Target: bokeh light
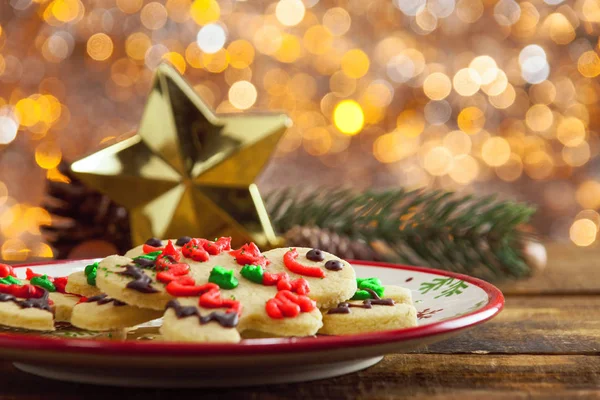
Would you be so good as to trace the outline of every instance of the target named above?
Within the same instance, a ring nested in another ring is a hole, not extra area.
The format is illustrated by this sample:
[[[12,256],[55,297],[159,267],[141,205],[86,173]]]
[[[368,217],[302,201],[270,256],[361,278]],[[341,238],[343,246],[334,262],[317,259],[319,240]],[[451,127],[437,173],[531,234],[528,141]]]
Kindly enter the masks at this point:
[[[350,182],[365,186],[431,187],[484,192],[502,190],[504,196],[536,203],[539,215],[535,228],[545,235],[590,245],[599,241],[587,221],[599,226],[600,184],[597,166],[600,155],[600,58],[599,54],[600,8],[596,1],[532,0],[392,0],[332,2],[313,0],[275,0],[270,3],[226,0],[113,0],[90,2],[79,0],[8,1],[0,30],[0,216],[0,239],[3,257],[47,257],[53,253],[37,226],[46,220],[39,207],[44,177],[60,181],[59,162],[69,162],[99,147],[122,140],[135,131],[156,67],[164,61],[173,65],[216,112],[240,112],[251,110],[286,112],[294,122],[280,143],[274,163],[288,161],[285,169],[274,167],[264,184],[271,187],[284,180],[283,171],[323,169],[318,178],[328,182]],[[21,185],[25,174],[32,185]]]
[[[425,80],[423,84],[423,89],[426,96],[433,100],[441,100],[447,97],[450,93],[452,88],[452,84],[448,76],[440,72],[436,72],[429,75]]]
[[[0,116],[0,145],[4,145],[9,143],[13,141],[16,137],[18,129],[18,125],[13,119],[6,116]]]
[[[329,9],[324,13],[323,18],[323,24],[326,29],[333,35],[337,36],[341,36],[348,32],[350,28],[351,24],[351,19],[350,15],[346,9],[339,7],[334,7]]]
[[[344,100],[337,104],[333,113],[333,119],[336,127],[343,133],[347,135],[354,135],[360,132],[364,124],[364,116],[362,108],[356,101],[350,100]]]
[[[226,33],[222,26],[218,24],[208,24],[201,28],[198,33],[196,40],[199,48],[204,52],[209,54],[213,54],[217,52],[223,48],[225,44],[227,37]]]
[[[484,112],[480,109],[476,107],[467,107],[460,112],[457,118],[457,123],[459,128],[463,131],[469,134],[475,134],[481,131],[485,124],[486,120]]]
[[[297,25],[301,22],[304,17],[305,13],[305,6],[301,0],[279,0],[276,6],[275,14],[279,22],[284,25],[289,26],[293,26]]]
[[[570,228],[569,233],[571,240],[578,246],[584,247],[592,244],[596,239],[597,231],[597,227],[595,223],[589,219],[585,218],[574,221]]]
[[[114,46],[112,41],[110,37],[103,33],[98,33],[93,35],[88,39],[87,44],[87,52],[89,56],[93,59],[97,61],[105,61],[112,55]]]
[[[247,81],[238,81],[233,84],[230,89],[228,95],[229,100],[232,105],[240,110],[244,110],[250,108],[256,102],[257,98],[257,90],[253,84]]]
[[[456,72],[454,76],[453,81],[453,85],[456,92],[462,96],[471,96],[477,92],[480,88],[481,84],[481,79],[477,71],[471,68],[464,68]]]
[[[342,70],[348,77],[353,78],[359,78],[363,77],[367,73],[369,69],[370,63],[368,56],[361,50],[357,49],[353,49],[344,54],[341,60],[341,66]]]
[[[425,156],[423,160],[423,165],[425,169],[429,173],[434,176],[442,176],[446,174],[452,170],[454,162],[454,158],[449,150],[444,147],[438,146],[428,151]]]
[[[567,117],[562,120],[558,125],[556,134],[559,141],[566,146],[570,147],[574,147],[580,145],[584,141],[586,134],[586,130],[584,125],[582,121],[575,117]]]
[[[221,12],[219,4],[216,0],[194,0],[190,9],[190,14],[193,20],[199,25],[203,25],[214,22],[219,20]]]
[[[504,138],[500,137],[490,137],[483,145],[481,151],[481,155],[483,159],[487,164],[491,166],[496,167],[500,166],[504,164],[509,160],[510,154],[510,146]]]
[[[585,77],[589,78],[593,78],[600,75],[600,58],[594,50],[589,51],[585,52],[579,57],[577,65],[580,73]]]
[[[145,5],[142,9],[140,14],[140,18],[142,23],[147,29],[152,30],[157,30],[162,28],[166,24],[168,15],[165,7],[161,3],[157,2],[150,2]]]

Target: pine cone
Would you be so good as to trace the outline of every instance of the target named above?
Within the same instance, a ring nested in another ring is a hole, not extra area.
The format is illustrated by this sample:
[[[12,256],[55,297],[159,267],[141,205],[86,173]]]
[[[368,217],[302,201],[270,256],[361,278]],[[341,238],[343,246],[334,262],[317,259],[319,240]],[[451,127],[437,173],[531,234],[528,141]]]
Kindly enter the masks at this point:
[[[131,247],[130,229],[127,210],[123,207],[116,204],[109,198],[92,189],[88,188],[72,174],[66,164],[62,163],[58,168],[59,172],[64,175],[63,179],[49,179],[47,183],[47,195],[42,206],[52,215],[52,224],[48,227],[44,227],[43,232],[50,245],[54,247],[57,258],[67,258],[88,254],[96,256],[107,255],[118,251],[121,255]]]
[[[295,226],[284,234],[287,246],[310,247],[320,249],[336,255],[341,258],[346,259],[381,261],[383,257],[366,243],[358,240],[352,240],[347,237],[339,235],[326,229],[308,226]]]

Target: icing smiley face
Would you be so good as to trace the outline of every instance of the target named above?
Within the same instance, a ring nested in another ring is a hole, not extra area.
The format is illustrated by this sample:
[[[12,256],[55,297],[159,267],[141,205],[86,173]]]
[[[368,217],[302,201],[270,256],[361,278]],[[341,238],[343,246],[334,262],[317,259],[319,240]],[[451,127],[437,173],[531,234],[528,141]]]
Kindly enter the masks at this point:
[[[314,258],[315,249],[299,247],[295,248],[281,248],[268,251],[263,254],[273,263],[269,267],[276,272],[286,272],[291,279],[304,278],[310,286],[310,297],[317,302],[318,308],[331,308],[339,303],[352,297],[357,289],[356,278],[354,270],[350,264],[334,255],[320,250],[322,257]],[[333,263],[341,264],[341,268],[328,269],[326,265]]]

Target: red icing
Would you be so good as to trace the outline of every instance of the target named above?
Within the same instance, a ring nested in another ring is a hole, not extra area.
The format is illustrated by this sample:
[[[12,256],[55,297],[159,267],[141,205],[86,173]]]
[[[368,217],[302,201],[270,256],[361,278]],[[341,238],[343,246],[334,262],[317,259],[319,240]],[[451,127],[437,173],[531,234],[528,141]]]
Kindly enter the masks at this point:
[[[297,293],[301,295],[305,295],[309,293],[310,289],[308,282],[303,278],[299,278],[292,281],[291,282],[291,288],[290,290]]]
[[[195,261],[206,262],[209,258],[209,253],[205,250],[201,241],[202,239],[198,239],[194,238],[187,243],[182,247],[182,252],[185,257],[193,259]]]
[[[56,277],[58,278],[54,278],[54,282],[53,282],[56,288],[57,292],[65,294],[66,292],[66,290],[65,289],[68,281],[68,277]]]
[[[253,243],[243,245],[239,250],[230,251],[229,254],[235,257],[238,264],[243,266],[246,265],[259,265],[265,267],[271,263],[267,258],[263,256],[258,247]]]
[[[0,278],[5,278],[10,275],[11,276],[16,277],[16,275],[11,265],[3,264],[0,263]]]
[[[27,268],[26,271],[26,279],[29,280],[30,280],[35,277],[40,277],[44,275],[40,274],[39,274],[32,271],[31,268]],[[53,279],[54,278],[49,277],[48,278],[52,283]]]
[[[267,301],[265,308],[268,315],[274,319],[279,319],[287,317],[294,317],[298,316],[300,312],[310,312],[316,307],[316,303],[306,296],[295,294],[288,290],[282,290],[277,293],[275,297]]]
[[[191,297],[200,296],[199,301],[199,306],[206,308],[228,308],[227,312],[232,312],[241,313],[241,305],[239,301],[228,299],[222,299],[219,286],[213,283],[209,283],[201,285],[195,285],[194,279],[189,276],[184,276],[176,280],[171,281],[167,286],[166,289],[168,293],[174,296],[185,297]]]
[[[231,250],[231,237],[220,237],[216,242],[212,242],[208,240],[203,240],[203,246],[206,251],[211,255],[218,255],[225,251]]]
[[[165,283],[169,283],[170,282],[178,279],[178,277],[185,276],[189,273],[190,267],[186,264],[172,264],[168,270],[159,272],[156,277],[158,281]],[[193,281],[193,278],[189,277],[192,281]]]
[[[189,264],[179,262],[182,255],[173,245],[170,240],[161,253],[156,259],[155,265],[157,272],[157,280],[167,284],[180,278],[178,277],[186,276],[190,270]],[[193,279],[189,277],[194,284]]]
[[[156,247],[145,244],[144,244],[142,249],[143,249],[144,254],[146,254],[158,251],[162,251],[164,249],[161,247]]]
[[[65,289],[68,281],[68,277],[59,277],[55,278],[47,275],[47,279],[54,284],[57,292],[65,294],[67,293]],[[35,277],[41,277],[45,275],[36,273],[29,268],[26,268],[26,280],[30,280]]]
[[[214,242],[209,240],[196,238],[192,239],[181,248],[184,256],[193,260],[203,262],[208,260],[210,255],[218,255],[227,250],[231,249],[231,237],[222,237]]]
[[[300,278],[290,281],[289,275],[285,272],[275,273],[270,273],[265,271],[263,274],[263,284],[266,286],[270,286],[277,285],[277,289],[280,291],[283,290],[287,290],[295,292],[299,294],[306,295],[310,290],[308,282],[304,278]]]
[[[43,297],[44,289],[34,286],[30,284],[22,285],[10,284],[12,285],[0,284],[0,293],[10,294],[16,297],[21,298],[38,298]]]
[[[176,275],[183,275],[183,273],[178,273],[174,272],[175,270],[179,271],[184,270],[186,274],[189,270],[189,266],[184,263],[179,263],[181,258],[181,254],[173,245],[171,241],[169,241],[167,246],[163,250],[161,254],[156,258],[155,266],[158,271],[164,270],[169,271]]]
[[[200,285],[196,286],[194,279],[190,276],[183,276],[179,278],[170,282],[166,287],[167,292],[173,296],[180,297],[194,297],[199,296],[212,288],[212,286],[208,287],[206,285],[214,285],[212,284]]]
[[[291,251],[286,252],[283,258],[286,268],[292,272],[297,274],[311,277],[324,278],[325,274],[321,268],[314,266],[312,267],[303,265],[296,261],[297,256],[298,258],[298,252],[294,249],[289,250]]]
[[[220,291],[218,285],[210,283],[202,286],[213,285],[214,288],[200,296],[199,303],[200,307],[211,308],[228,308],[227,312],[235,312],[239,314],[241,313],[241,304],[239,301],[231,299],[222,299]]]

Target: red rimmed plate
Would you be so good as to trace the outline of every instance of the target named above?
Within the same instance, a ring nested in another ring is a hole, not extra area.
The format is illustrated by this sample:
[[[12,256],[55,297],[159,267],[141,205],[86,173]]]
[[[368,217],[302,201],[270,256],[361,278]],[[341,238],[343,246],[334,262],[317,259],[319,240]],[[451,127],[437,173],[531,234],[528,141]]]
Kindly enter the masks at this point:
[[[135,386],[158,387],[236,386],[302,381],[332,377],[363,369],[379,362],[384,354],[407,351],[451,337],[466,329],[490,319],[500,312],[504,303],[503,295],[496,287],[477,279],[454,273],[424,268],[371,262],[351,261],[359,277],[377,276],[386,284],[400,285],[411,289],[418,313],[419,327],[347,336],[323,336],[314,338],[248,339],[238,344],[186,344],[134,339],[122,341],[95,338],[93,333],[73,331],[60,331],[53,335],[4,332],[0,334],[0,356],[6,360],[13,360],[19,369],[49,378],[90,383]],[[82,269],[93,260],[79,260],[15,266],[18,276],[25,277],[24,267],[29,266],[35,271],[53,276],[64,276]],[[152,329],[151,323],[146,327],[142,327],[136,332],[146,332]]]

